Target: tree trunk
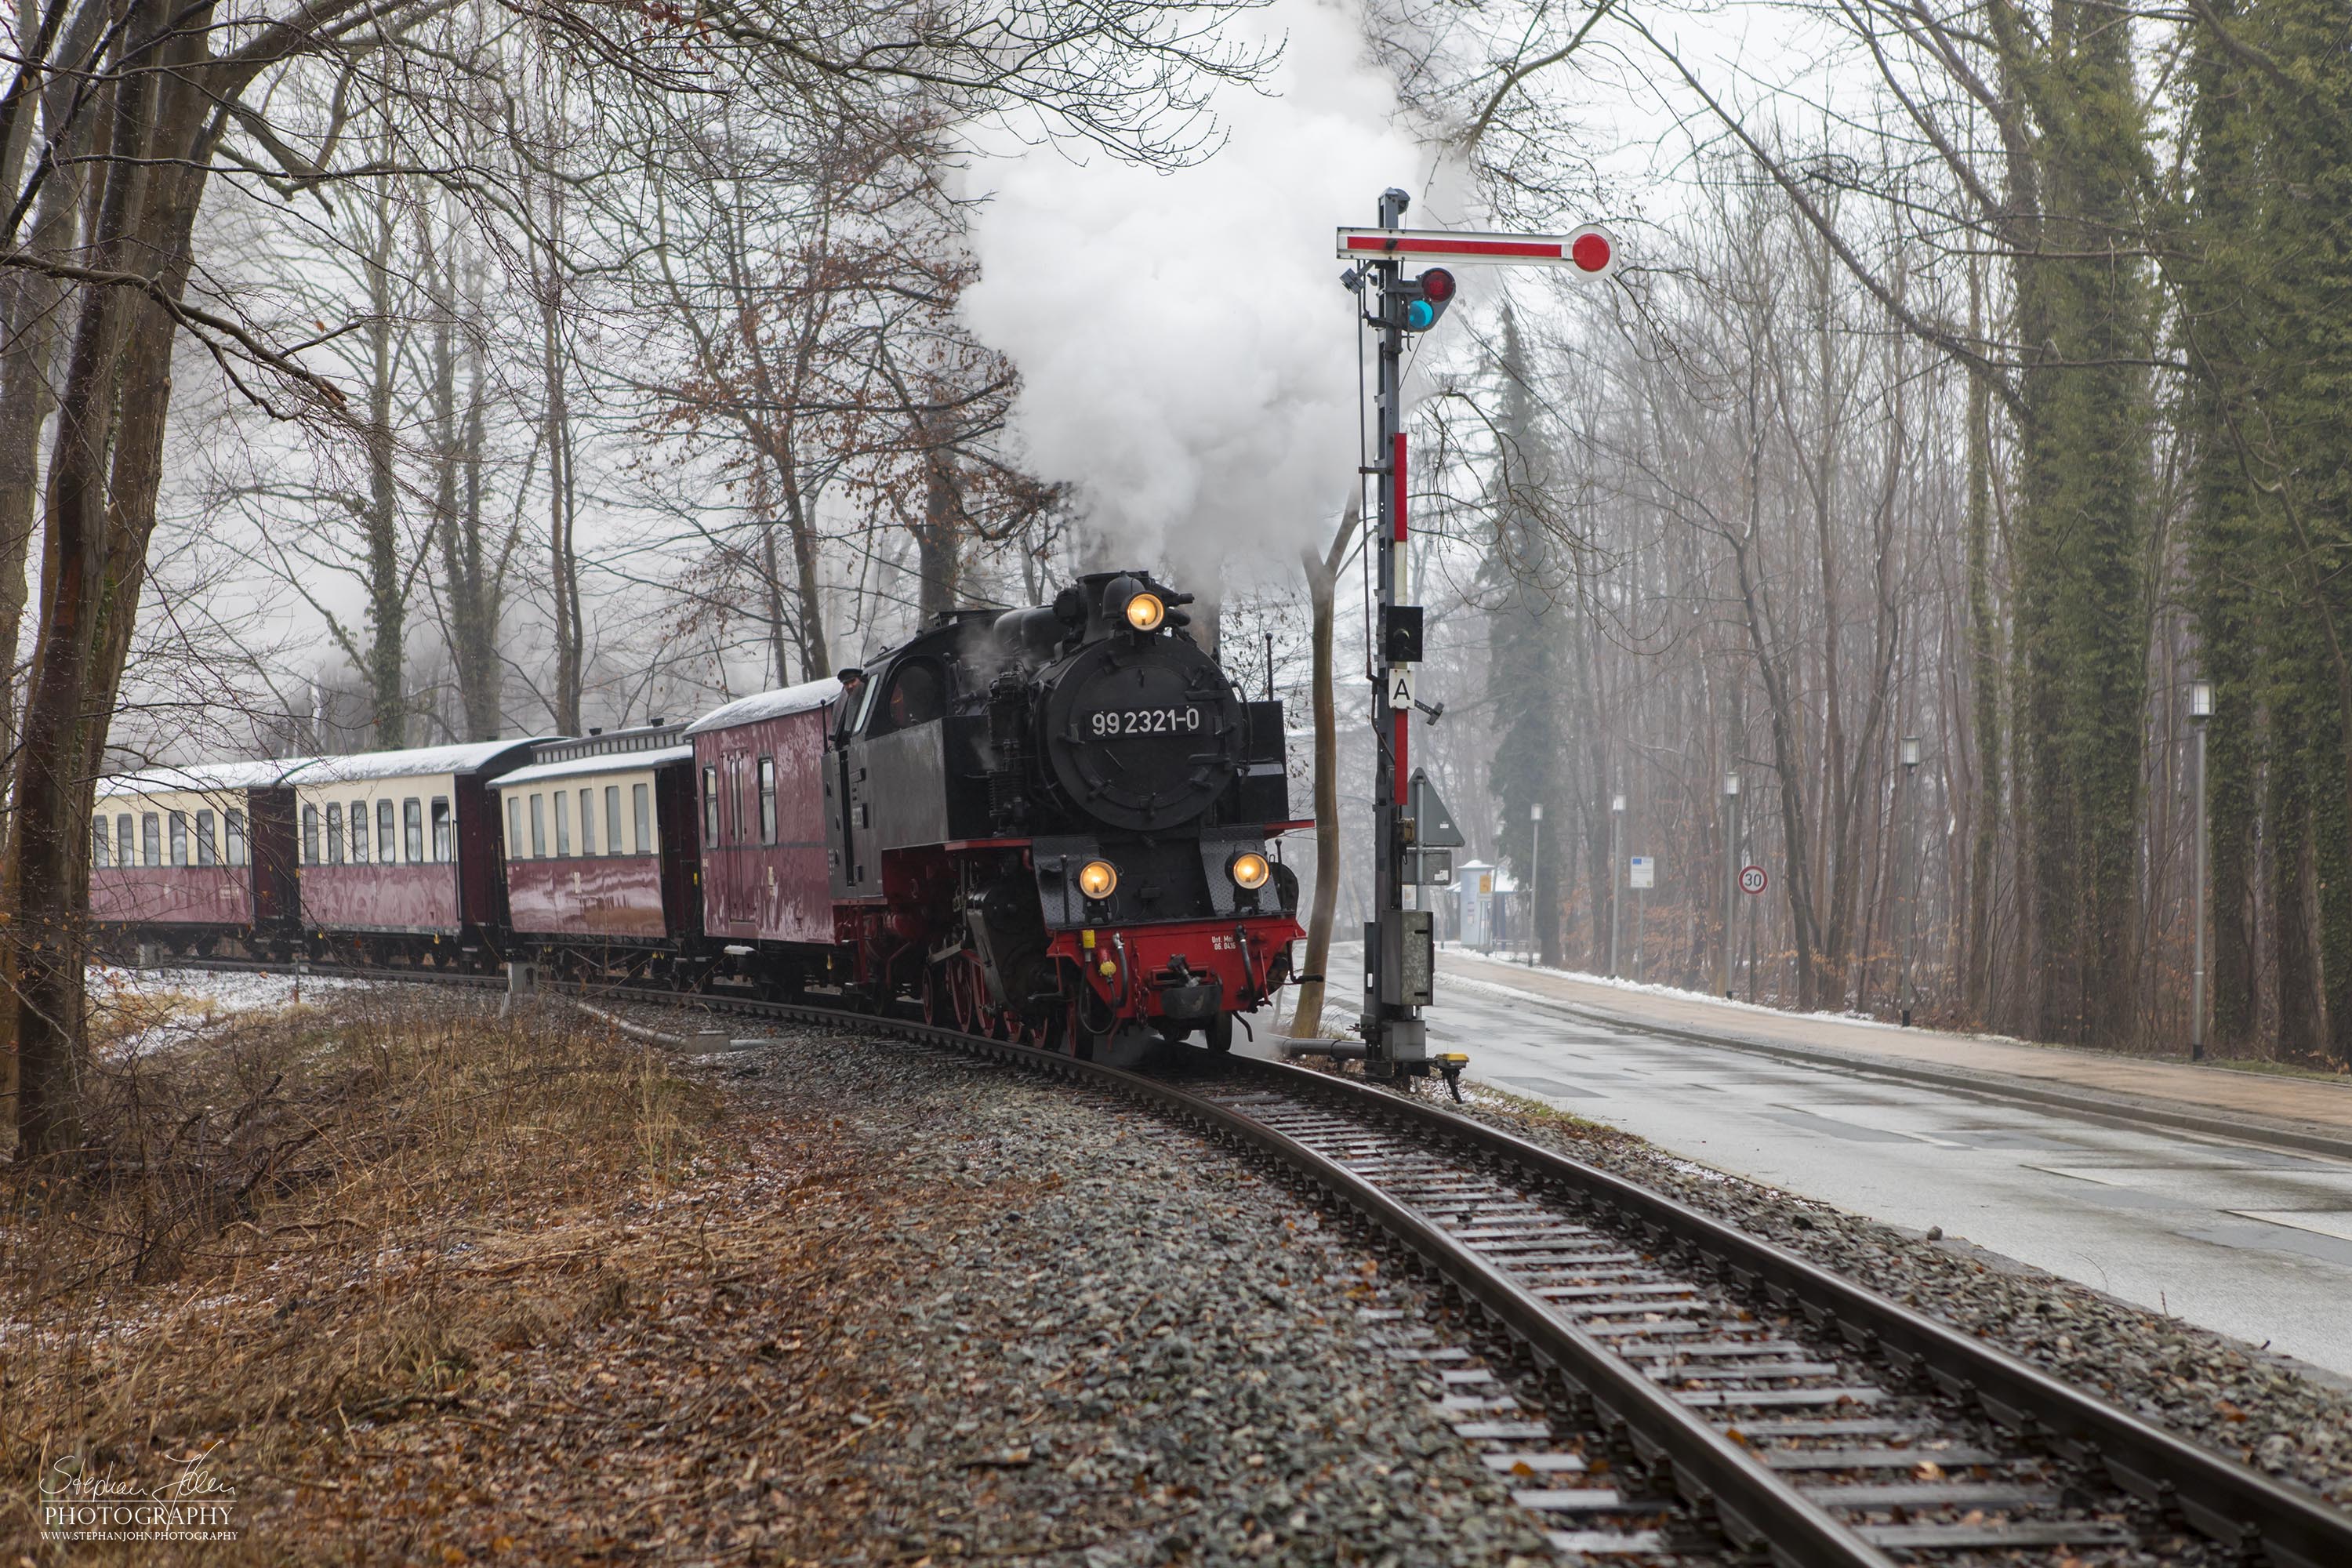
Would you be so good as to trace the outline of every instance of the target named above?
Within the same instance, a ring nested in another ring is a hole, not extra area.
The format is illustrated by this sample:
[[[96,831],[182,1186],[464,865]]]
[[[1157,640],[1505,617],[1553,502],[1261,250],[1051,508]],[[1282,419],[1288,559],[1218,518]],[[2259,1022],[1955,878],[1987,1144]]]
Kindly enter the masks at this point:
[[[1307,952],[1291,1028],[1293,1038],[1313,1038],[1321,1036],[1329,951],[1340,884],[1341,853],[1339,783],[1339,753],[1336,716],[1334,626],[1337,574],[1345,562],[1360,517],[1358,503],[1351,500],[1330,547],[1319,559],[1312,551],[1302,552],[1302,564],[1310,596],[1315,742],[1313,784],[1317,837],[1316,882],[1308,922]]]
[[[1981,377],[1970,377],[1968,395],[1966,539],[1970,675],[1976,759],[1970,869],[1962,963],[1964,1010],[1969,1021],[1985,1026],[1993,973],[1990,921],[2002,793],[1998,629],[1993,614],[1991,579],[1990,397]],[[1981,278],[1973,258],[1970,264],[1970,337],[1977,341],[1981,335]]]
[[[550,174],[541,300],[546,443],[549,460],[550,516],[549,559],[556,662],[551,719],[559,733],[582,734],[585,637],[575,536],[577,500],[573,439],[568,407],[568,351],[563,340],[564,289],[560,246],[563,230],[561,179]]]
[[[26,1163],[69,1158],[80,1144],[79,1091],[86,1005],[83,968],[92,769],[114,701],[115,647],[127,647],[159,464],[173,322],[157,305],[124,288],[83,290],[53,447],[45,527],[41,626],[20,737],[16,827],[8,841],[4,889],[15,929],[0,960],[15,1016],[16,1159]],[[115,94],[111,145],[129,155],[109,166],[89,255],[97,269],[136,268],[165,279],[175,295],[186,271],[186,241],[210,149],[183,126],[195,88],[189,77],[154,69],[123,75]],[[117,58],[156,58],[184,66],[208,26],[209,6],[166,18],[160,0],[133,0]],[[137,540],[138,554],[116,548],[118,521]],[[185,26],[169,47],[160,37],[170,22]],[[122,515],[109,501],[146,510]]]
[[[919,625],[929,626],[957,605],[961,595],[961,537],[964,511],[961,478],[956,469],[953,451],[944,444],[943,432],[932,431],[924,456],[925,500],[922,522],[918,531]]]
[[[400,562],[398,481],[394,467],[394,395],[398,371],[394,336],[395,302],[390,268],[395,220],[388,197],[378,198],[374,252],[366,258],[372,319],[369,325],[370,376],[365,446],[370,484],[362,523],[368,548],[367,574],[369,639],[366,651],[373,745],[377,750],[396,750],[407,744],[404,654],[406,584]]]

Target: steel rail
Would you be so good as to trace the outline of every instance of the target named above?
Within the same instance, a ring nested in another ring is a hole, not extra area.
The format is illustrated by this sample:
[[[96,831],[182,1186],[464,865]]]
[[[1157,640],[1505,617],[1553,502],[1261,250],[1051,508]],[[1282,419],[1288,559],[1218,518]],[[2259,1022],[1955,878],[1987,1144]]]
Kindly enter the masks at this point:
[[[1569,1188],[1641,1224],[1656,1241],[1696,1250],[1744,1289],[1761,1289],[1779,1305],[1795,1305],[1819,1328],[1833,1327],[1854,1349],[1881,1354],[1900,1372],[1922,1372],[1950,1395],[1974,1399],[1990,1419],[2088,1468],[2102,1468],[2120,1489],[2178,1516],[2201,1534],[2274,1568],[2340,1568],[2352,1563],[2352,1516],[2321,1499],[2208,1449],[1942,1322],[1657,1192],[1448,1109],[1319,1071],[1255,1061],[1251,1068],[1297,1091],[1345,1102],[1406,1123],[1517,1169],[1529,1178]]]
[[[1905,1374],[1924,1374],[1947,1394],[1974,1402],[1990,1420],[2087,1469],[2103,1469],[2117,1487],[2253,1562],[2277,1568],[2342,1568],[2352,1563],[2352,1513],[2190,1441],[1916,1310],[1666,1195],[1439,1104],[1316,1069],[1235,1056],[1220,1062],[1235,1074],[1397,1124],[1631,1219],[1659,1247],[1694,1250],[1743,1291],[1760,1292]],[[544,980],[551,994],[697,1007],[896,1036],[1097,1085],[1181,1115],[1283,1165],[1346,1205],[1405,1247],[1524,1348],[1538,1368],[1591,1401],[1608,1424],[1622,1423],[1646,1454],[1664,1458],[1675,1489],[1702,1518],[1711,1514],[1742,1544],[1764,1543],[1790,1568],[1892,1568],[1892,1560],[1483,1257],[1357,1173],[1262,1122],[1171,1080],[900,1017],[790,1002]],[[495,977],[336,968],[309,972],[478,986],[500,984]],[[287,972],[291,965],[215,960],[182,962],[188,967]]]

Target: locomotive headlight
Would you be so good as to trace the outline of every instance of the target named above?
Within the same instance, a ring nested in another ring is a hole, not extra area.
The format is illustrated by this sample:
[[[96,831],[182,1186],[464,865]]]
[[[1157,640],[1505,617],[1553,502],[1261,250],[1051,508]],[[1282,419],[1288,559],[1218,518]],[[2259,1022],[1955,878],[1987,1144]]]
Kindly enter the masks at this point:
[[[1245,851],[1235,856],[1228,864],[1229,874],[1235,884],[1244,889],[1255,890],[1263,887],[1270,878],[1270,866],[1265,857],[1256,852]]]
[[[1118,879],[1117,870],[1108,861],[1097,859],[1087,863],[1079,871],[1076,879],[1079,890],[1087,899],[1097,900],[1108,898],[1117,888]]]
[[[1148,592],[1138,592],[1128,601],[1125,611],[1127,620],[1133,628],[1144,632],[1153,631],[1162,624],[1166,616],[1166,606],[1159,596]]]

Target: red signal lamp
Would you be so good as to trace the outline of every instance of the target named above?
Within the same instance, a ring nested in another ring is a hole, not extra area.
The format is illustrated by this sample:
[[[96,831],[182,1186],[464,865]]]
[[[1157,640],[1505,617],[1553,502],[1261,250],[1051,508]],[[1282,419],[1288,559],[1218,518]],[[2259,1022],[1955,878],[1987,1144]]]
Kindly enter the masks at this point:
[[[1589,273],[1597,273],[1608,269],[1612,257],[1612,249],[1609,237],[1603,233],[1589,230],[1576,237],[1570,247],[1570,258],[1580,269]]]

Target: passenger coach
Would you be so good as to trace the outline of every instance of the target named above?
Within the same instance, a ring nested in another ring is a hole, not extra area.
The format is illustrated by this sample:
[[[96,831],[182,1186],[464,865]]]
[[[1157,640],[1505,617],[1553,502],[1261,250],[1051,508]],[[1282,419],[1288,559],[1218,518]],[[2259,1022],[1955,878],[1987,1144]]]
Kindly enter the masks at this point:
[[[299,926],[294,841],[294,795],[286,776],[309,763],[301,759],[202,763],[101,778],[95,790],[89,912],[101,948],[147,942],[181,954],[208,955],[223,938],[291,943]]]
[[[381,961],[395,956],[437,967],[482,967],[498,961],[506,912],[497,819],[488,795],[489,781],[530,761],[534,740],[504,740],[317,759],[298,771],[292,780],[299,816],[301,919],[314,951]]]
[[[509,923],[519,944],[562,969],[693,979],[703,916],[696,873],[698,845],[691,745],[685,725],[656,725],[539,744],[530,764],[493,781],[501,803]]]

